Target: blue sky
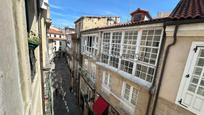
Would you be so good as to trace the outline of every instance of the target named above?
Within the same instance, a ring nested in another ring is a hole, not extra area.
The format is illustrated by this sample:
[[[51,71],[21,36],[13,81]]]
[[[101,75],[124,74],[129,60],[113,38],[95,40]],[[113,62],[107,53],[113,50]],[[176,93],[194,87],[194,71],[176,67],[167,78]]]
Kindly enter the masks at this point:
[[[149,11],[151,16],[154,17],[156,16],[158,12],[171,12],[178,2],[180,0],[49,0],[51,9],[51,12],[52,24],[58,27],[63,27],[65,26],[74,27],[74,21],[78,19],[81,16],[120,16],[121,20],[121,22],[125,22],[129,20],[130,20],[130,13],[138,8],[140,8]]]

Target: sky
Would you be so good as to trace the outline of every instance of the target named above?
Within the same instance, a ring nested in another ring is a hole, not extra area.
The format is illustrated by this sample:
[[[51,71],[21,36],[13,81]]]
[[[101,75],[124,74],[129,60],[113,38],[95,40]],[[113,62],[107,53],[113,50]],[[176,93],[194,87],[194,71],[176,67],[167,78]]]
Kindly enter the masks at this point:
[[[70,27],[74,27],[74,21],[75,21],[82,16],[119,16],[121,20],[121,22],[126,22],[130,20],[130,13],[134,11],[138,8],[143,9],[149,11],[149,12],[152,17],[156,17],[158,12],[171,12],[175,7],[179,1],[180,0],[49,0],[50,6],[50,10],[51,14],[52,24],[57,27],[62,27],[66,26]]]

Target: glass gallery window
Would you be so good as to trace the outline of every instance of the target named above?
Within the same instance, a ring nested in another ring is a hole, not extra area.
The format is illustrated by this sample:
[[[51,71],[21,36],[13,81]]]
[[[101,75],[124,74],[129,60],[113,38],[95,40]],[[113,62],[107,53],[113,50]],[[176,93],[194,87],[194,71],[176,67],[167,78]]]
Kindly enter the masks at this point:
[[[102,63],[108,64],[113,67],[119,69],[140,79],[144,80],[149,83],[151,83],[153,79],[156,65],[158,57],[159,50],[161,42],[162,33],[162,29],[149,29],[144,28],[144,29],[137,31],[139,30],[126,30],[115,32],[110,32],[106,33],[106,32],[103,34],[102,51],[101,59]]]

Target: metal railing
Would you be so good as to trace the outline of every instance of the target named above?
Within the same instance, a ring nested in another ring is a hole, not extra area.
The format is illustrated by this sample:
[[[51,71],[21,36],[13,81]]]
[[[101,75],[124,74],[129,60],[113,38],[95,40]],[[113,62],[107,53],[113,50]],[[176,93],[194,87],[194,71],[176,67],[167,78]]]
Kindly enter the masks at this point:
[[[44,91],[45,105],[45,115],[54,115],[53,98],[52,83],[53,72],[48,72],[48,74],[45,78],[44,89],[45,93]]]
[[[95,89],[95,80],[94,80],[92,75],[84,68],[83,67],[79,67],[79,72],[80,74],[92,88]]]

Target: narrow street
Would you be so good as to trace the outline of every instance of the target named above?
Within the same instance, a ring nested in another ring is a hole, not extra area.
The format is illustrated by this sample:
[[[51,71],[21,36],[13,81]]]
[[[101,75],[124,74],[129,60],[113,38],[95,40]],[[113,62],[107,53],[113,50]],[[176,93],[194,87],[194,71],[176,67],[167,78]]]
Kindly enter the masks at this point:
[[[70,76],[71,78],[70,74],[66,61],[64,57],[59,57],[54,60],[55,65],[55,73],[54,82],[54,86],[56,90],[55,89],[53,96],[54,94],[54,114],[57,115],[81,115],[81,111],[78,105],[77,104],[77,100],[76,98],[72,92],[70,92]]]

